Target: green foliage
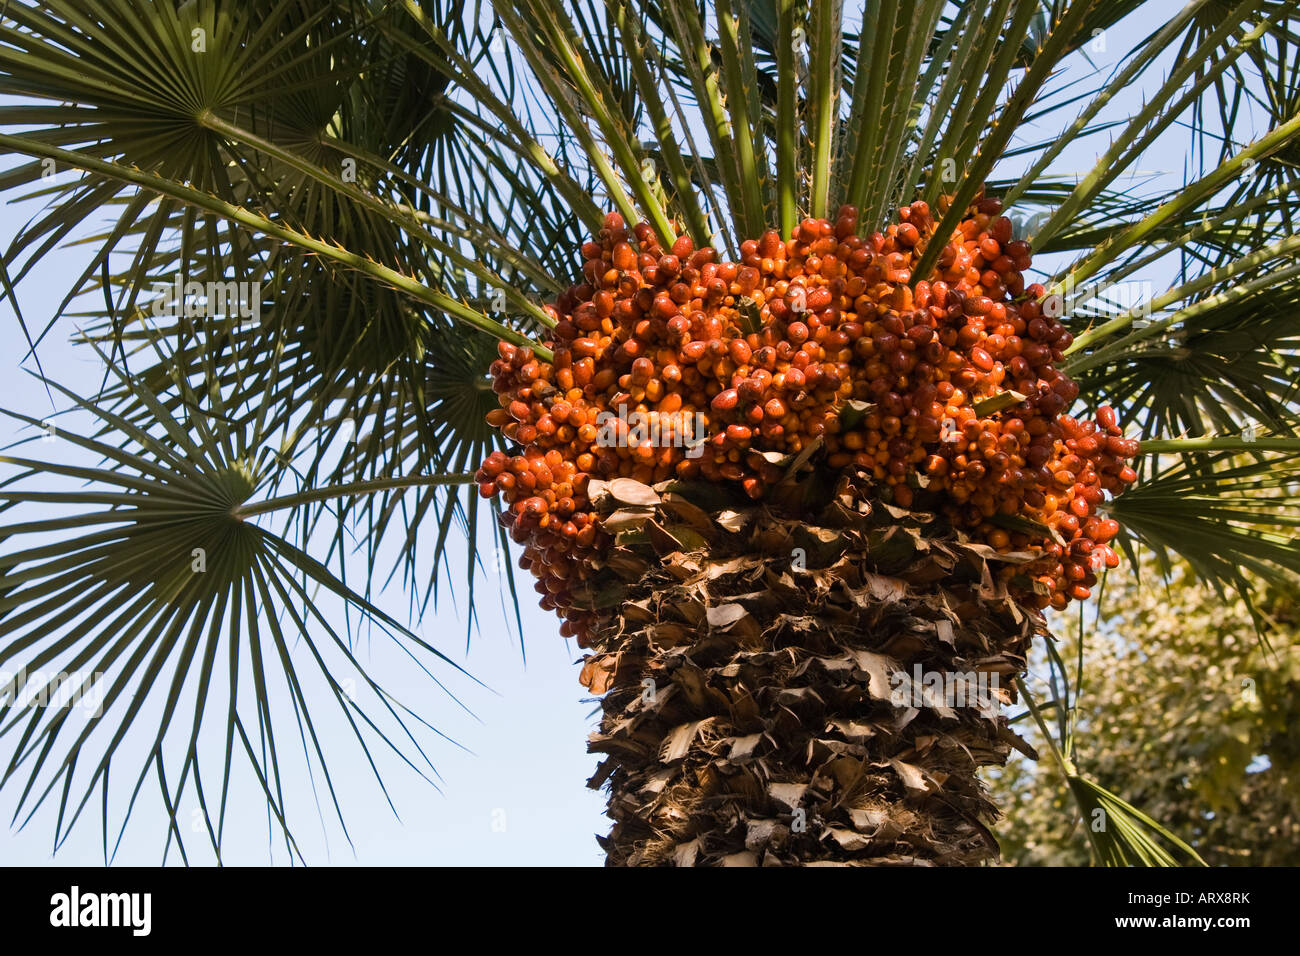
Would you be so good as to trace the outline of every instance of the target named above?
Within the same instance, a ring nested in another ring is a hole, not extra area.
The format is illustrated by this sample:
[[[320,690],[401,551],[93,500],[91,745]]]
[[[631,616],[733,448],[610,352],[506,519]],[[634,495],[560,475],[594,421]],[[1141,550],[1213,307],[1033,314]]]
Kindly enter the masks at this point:
[[[1267,646],[1258,639],[1250,611],[1240,599],[1226,600],[1196,580],[1188,567],[1176,565],[1166,587],[1153,560],[1145,563],[1141,580],[1111,574],[1102,599],[1103,621],[1087,632],[1082,655],[1082,687],[1074,732],[1075,761],[1088,776],[1162,823],[1169,830],[1188,842],[1209,865],[1295,866],[1300,860],[1300,753],[1293,732],[1300,715],[1300,605],[1293,594],[1271,588],[1258,603],[1267,623]],[[1015,865],[1085,865],[1094,859],[1088,833],[1094,818],[1081,811],[1050,760],[1033,763],[1017,755],[991,782],[1007,817],[997,828],[1005,862]],[[1063,639],[1060,657],[1072,662],[1078,650],[1076,639]],[[1049,663],[1044,653],[1030,672],[1046,676]],[[1038,747],[1043,735],[1030,726],[1021,731]],[[1043,697],[1041,682],[1029,679]]]
[[[49,426],[16,412],[6,414],[34,429],[25,446],[51,436],[102,459],[97,467],[4,454],[0,461],[17,471],[0,491],[0,507],[9,517],[0,557],[0,658],[9,676],[0,688],[0,737],[13,748],[0,782],[22,787],[13,818],[24,823],[46,802],[57,803],[56,850],[99,793],[105,860],[114,854],[145,781],[154,776],[170,818],[167,842],[189,861],[179,807],[196,801],[213,855],[220,863],[232,773],[250,770],[260,785],[290,858],[303,859],[291,824],[276,746],[276,728],[292,733],[273,712],[288,704],[309,774],[319,771],[326,795],[347,835],[325,751],[339,751],[343,734],[321,734],[313,714],[331,704],[338,711],[383,790],[370,748],[410,746],[414,769],[431,782],[437,774],[414,734],[425,722],[374,680],[353,653],[356,624],[397,644],[419,667],[456,665],[350,587],[292,541],[293,516],[279,535],[255,518],[302,504],[301,497],[261,498],[283,478],[295,456],[292,443],[274,441],[263,416],[228,404],[218,388],[198,396],[181,380],[182,414],[174,417],[144,385],[111,368],[151,420],[141,428],[107,405],[74,400],[95,426],[85,433]],[[131,784],[129,803],[110,809],[109,777],[114,769]],[[331,597],[344,612],[345,628],[322,613]],[[66,514],[52,521],[39,510],[54,503]],[[107,821],[121,818],[115,840]]]

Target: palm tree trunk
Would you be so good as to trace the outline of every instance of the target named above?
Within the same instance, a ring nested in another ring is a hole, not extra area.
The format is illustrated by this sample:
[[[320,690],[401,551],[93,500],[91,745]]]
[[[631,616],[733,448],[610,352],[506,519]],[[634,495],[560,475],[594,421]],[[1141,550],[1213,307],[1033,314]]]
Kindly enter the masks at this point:
[[[981,863],[999,852],[988,826],[998,815],[976,773],[980,767],[1004,763],[1012,746],[1032,754],[997,711],[1012,699],[1012,682],[1044,620],[1012,599],[992,562],[1018,559],[954,537],[934,518],[873,504],[845,479],[826,505],[808,509],[801,488],[747,510],[703,509],[680,493],[667,492],[656,506],[621,508],[605,520],[622,531],[592,582],[592,605],[605,609],[582,679],[602,699],[603,719],[588,748],[605,756],[589,786],[608,786],[612,832],[601,840],[609,865],[956,865]]]

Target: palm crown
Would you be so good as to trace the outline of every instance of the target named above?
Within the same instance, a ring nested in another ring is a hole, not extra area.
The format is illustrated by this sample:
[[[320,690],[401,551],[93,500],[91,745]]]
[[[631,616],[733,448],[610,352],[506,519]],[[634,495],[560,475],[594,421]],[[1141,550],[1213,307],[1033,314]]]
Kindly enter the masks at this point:
[[[670,246],[678,232],[733,257],[745,239],[853,204],[869,234],[910,201],[953,197],[939,229],[950,233],[980,190],[1001,198],[1033,249],[1074,336],[1065,367],[1080,385],[1080,407],[1116,406],[1144,444],[1140,484],[1112,503],[1123,549],[1182,555],[1207,581],[1247,590],[1244,570],[1281,582],[1300,571],[1293,465],[1300,238],[1290,213],[1300,151],[1295,7],[1284,0],[1192,1],[1103,72],[1077,69],[1097,43],[1121,44],[1115,23],[1147,3],[867,0],[859,14],[839,2],[646,0],[499,4],[476,19],[440,0],[241,3],[62,0],[9,6],[0,17],[0,146],[17,159],[0,175],[0,189],[48,197],[47,212],[18,229],[3,258],[3,289],[32,343],[61,320],[37,328],[15,291],[37,260],[108,211],[108,225],[91,229],[94,256],[67,292],[93,316],[82,337],[107,366],[106,386],[91,398],[48,383],[90,426],[58,435],[85,453],[73,462],[20,451],[8,457],[0,665],[109,673],[102,720],[83,732],[66,724],[66,711],[23,705],[13,683],[0,730],[14,742],[3,785],[21,788],[20,814],[57,800],[60,836],[85,815],[109,817],[109,769],[124,734],[158,735],[147,763],[126,771],[136,789],[154,773],[171,812],[194,787],[218,857],[232,761],[249,760],[286,835],[266,682],[273,677],[291,693],[305,743],[326,768],[304,681],[321,681],[366,748],[378,741],[424,763],[415,732],[423,722],[368,676],[352,654],[353,609],[404,647],[421,666],[456,666],[371,600],[388,575],[380,544],[392,544],[413,614],[438,593],[453,537],[466,539],[470,621],[482,546],[509,547],[466,482],[503,439],[483,419],[498,403],[486,377],[500,340],[541,350],[555,319],[544,307],[580,277],[578,249],[614,209]],[[175,277],[257,291],[255,316],[158,303]],[[1131,189],[1142,163],[1185,134],[1190,164],[1176,189]],[[224,726],[223,774],[200,778],[204,722]],[[341,555],[358,535],[374,577],[348,584]],[[1154,94],[1127,116],[1114,108],[1123,89],[1155,75]],[[1107,145],[1080,176],[1064,159],[1104,134]],[[315,609],[321,588],[350,607],[345,628]],[[356,669],[364,694],[344,690],[339,668]],[[924,276],[941,253],[934,242],[913,272]],[[147,730],[138,716],[145,700],[162,702]]]

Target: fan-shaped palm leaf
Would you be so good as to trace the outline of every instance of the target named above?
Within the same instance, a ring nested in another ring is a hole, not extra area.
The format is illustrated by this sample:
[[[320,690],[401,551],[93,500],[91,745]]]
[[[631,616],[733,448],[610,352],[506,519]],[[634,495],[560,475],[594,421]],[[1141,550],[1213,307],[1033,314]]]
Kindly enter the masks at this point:
[[[137,379],[120,379],[155,417],[144,427],[53,386],[98,427],[85,436],[8,412],[58,443],[101,458],[97,467],[11,454],[0,459],[18,470],[0,493],[11,523],[6,527],[0,616],[0,669],[12,676],[1,690],[0,733],[13,743],[0,785],[20,788],[15,819],[25,822],[47,801],[57,801],[56,848],[100,791],[106,858],[115,848],[146,777],[155,773],[178,850],[187,855],[177,815],[182,798],[198,801],[213,853],[220,860],[231,777],[246,765],[259,782],[291,857],[302,857],[290,825],[290,802],[279,781],[286,738],[297,735],[308,770],[318,769],[334,813],[343,822],[327,757],[317,713],[324,699],[335,705],[371,768],[377,743],[432,781],[434,770],[416,734],[431,727],[372,679],[353,653],[352,641],[320,609],[325,594],[356,610],[375,632],[393,641],[420,666],[456,666],[344,583],[301,547],[259,523],[258,517],[294,505],[296,500],[254,500],[286,466],[285,449],[267,442],[257,420],[232,428],[222,407],[201,411],[192,392],[183,417],[173,417]],[[109,772],[124,765],[133,783],[117,836],[109,832]],[[204,729],[224,725],[224,753],[211,756]],[[154,736],[142,756],[130,743]],[[54,504],[64,511],[56,520],[40,513]]]

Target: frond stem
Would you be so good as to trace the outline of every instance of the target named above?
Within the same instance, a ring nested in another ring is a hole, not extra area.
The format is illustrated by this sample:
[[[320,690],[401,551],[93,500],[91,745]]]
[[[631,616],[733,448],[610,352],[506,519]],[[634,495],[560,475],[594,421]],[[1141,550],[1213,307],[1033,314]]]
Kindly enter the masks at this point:
[[[250,516],[298,506],[309,502],[339,498],[357,497],[383,491],[418,487],[472,484],[475,480],[473,473],[453,473],[445,475],[424,475],[386,478],[311,489],[294,494],[272,498],[257,502],[239,504],[231,510],[232,516],[240,520]]]

